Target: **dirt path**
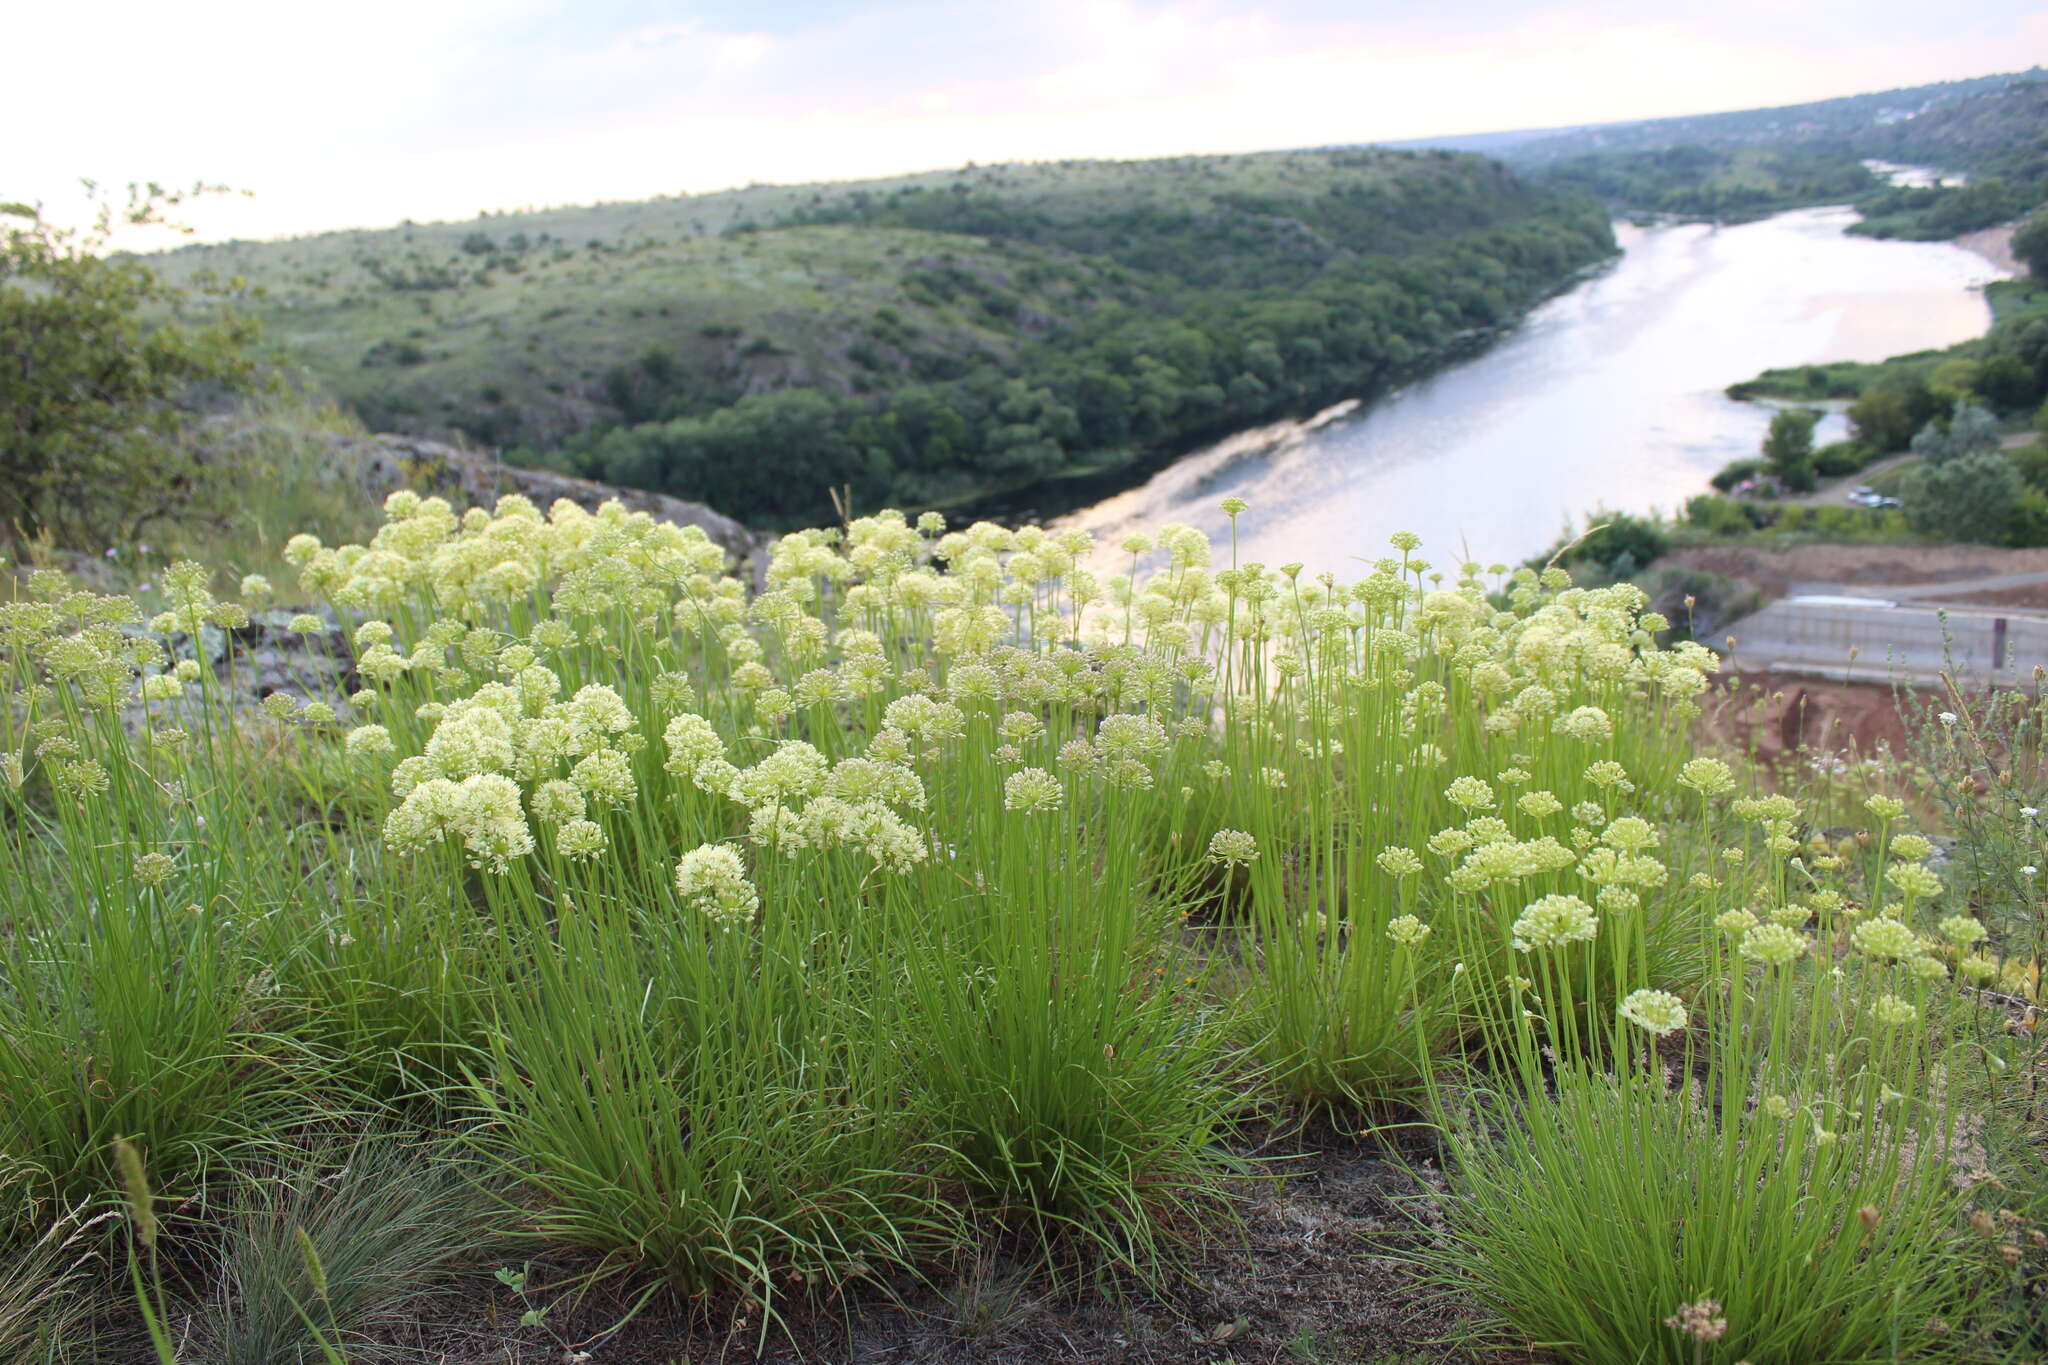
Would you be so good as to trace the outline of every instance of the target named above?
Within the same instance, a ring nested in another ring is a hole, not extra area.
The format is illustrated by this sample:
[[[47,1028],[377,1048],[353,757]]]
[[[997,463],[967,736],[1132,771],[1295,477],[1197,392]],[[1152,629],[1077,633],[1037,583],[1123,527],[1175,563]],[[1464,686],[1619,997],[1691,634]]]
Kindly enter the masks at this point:
[[[1854,474],[1835,480],[1824,481],[1811,493],[1788,496],[1777,500],[1782,505],[1834,505],[1846,502],[1848,492],[1858,485],[1868,483],[1873,477],[1906,464],[1916,458],[1910,451],[1902,451],[1884,457]],[[2041,438],[2032,432],[2003,433],[2000,443],[2002,449],[2011,450],[2022,448],[2034,443]]]
[[[1856,473],[1837,480],[1823,482],[1811,493],[1793,495],[1778,499],[1779,505],[1832,505],[1844,503],[1848,492],[1859,484],[1866,483],[1873,477],[1917,458],[1909,450],[1884,457]]]

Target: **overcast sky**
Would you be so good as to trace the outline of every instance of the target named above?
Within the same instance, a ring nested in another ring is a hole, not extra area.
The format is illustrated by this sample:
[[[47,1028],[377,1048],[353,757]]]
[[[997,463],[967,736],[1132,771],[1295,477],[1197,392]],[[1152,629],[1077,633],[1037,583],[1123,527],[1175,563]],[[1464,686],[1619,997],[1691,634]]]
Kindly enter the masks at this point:
[[[0,151],[0,197],[60,202],[78,178],[226,181],[255,195],[192,214],[208,236],[259,236],[475,215],[479,210],[712,190],[750,182],[848,178],[999,160],[1251,150],[1692,113],[1786,103],[2024,68],[2048,57],[2048,5],[1984,0],[1715,0],[1592,0],[1553,6],[1505,0],[1353,0],[1349,3],[910,0],[865,5],[799,0],[363,0],[333,5],[290,0],[108,0],[99,4],[18,6],[7,21],[9,136]]]

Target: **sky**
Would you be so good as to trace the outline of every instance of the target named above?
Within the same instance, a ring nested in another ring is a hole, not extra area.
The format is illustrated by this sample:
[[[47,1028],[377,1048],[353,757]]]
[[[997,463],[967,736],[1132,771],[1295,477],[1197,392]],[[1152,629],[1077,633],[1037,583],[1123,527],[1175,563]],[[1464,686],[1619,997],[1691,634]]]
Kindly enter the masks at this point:
[[[1556,6],[1501,0],[1332,0],[1263,4],[1216,0],[910,0],[855,5],[809,0],[358,0],[344,7],[263,0],[91,0],[15,8],[9,19],[9,139],[0,149],[0,198],[41,202],[63,217],[80,178],[224,183],[248,192],[187,207],[201,238],[267,237],[338,228],[472,217],[481,211],[697,193],[749,183],[858,178],[980,162],[1242,151],[1652,117],[1781,104],[2024,68],[2048,60],[2048,4],[1974,0],[1716,0],[1589,0]]]

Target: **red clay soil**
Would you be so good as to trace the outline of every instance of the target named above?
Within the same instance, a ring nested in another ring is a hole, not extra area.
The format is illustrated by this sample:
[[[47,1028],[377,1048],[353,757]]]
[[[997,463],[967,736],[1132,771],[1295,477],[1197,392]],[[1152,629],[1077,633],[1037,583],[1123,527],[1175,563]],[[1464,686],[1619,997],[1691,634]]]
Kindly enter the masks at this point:
[[[1694,726],[1702,742],[1749,752],[1768,763],[1788,757],[1804,749],[1815,752],[1872,754],[1881,745],[1898,754],[1905,751],[1906,732],[1889,686],[1832,683],[1801,676],[1751,672],[1722,682],[1702,698],[1703,714]]]

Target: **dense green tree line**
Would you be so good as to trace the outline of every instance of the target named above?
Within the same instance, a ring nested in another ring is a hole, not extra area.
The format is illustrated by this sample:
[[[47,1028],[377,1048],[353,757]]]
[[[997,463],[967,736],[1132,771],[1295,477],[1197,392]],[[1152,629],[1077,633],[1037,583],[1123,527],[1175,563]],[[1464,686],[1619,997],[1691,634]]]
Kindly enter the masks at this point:
[[[1827,141],[1758,149],[1689,145],[1578,156],[1548,165],[1538,174],[1547,184],[1591,195],[1619,209],[1668,213],[1686,217],[1738,221],[1804,205],[1848,201],[1871,192],[1880,184],[1846,143]]]

